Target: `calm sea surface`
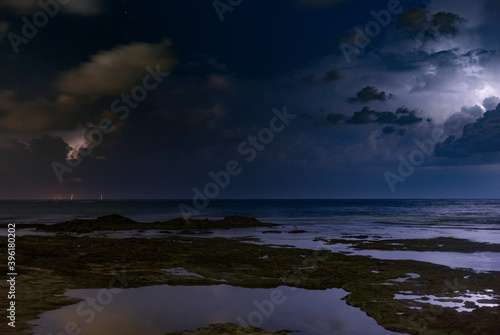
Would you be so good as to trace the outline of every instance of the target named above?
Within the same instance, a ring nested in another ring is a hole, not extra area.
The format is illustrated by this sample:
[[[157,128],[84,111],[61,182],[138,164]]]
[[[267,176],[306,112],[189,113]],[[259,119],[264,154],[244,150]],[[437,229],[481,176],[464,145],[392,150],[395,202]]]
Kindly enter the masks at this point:
[[[252,216],[262,220],[286,222],[300,220],[304,222],[310,221],[316,223],[324,222],[335,223],[358,222],[378,224],[382,223],[393,224],[437,224],[493,225],[500,225],[500,200],[429,200],[424,200],[213,200],[194,217],[218,218],[233,215]],[[179,205],[183,204],[194,208],[192,200],[124,200],[120,201],[76,200],[74,201],[0,201],[0,222],[33,223],[54,223],[76,218],[89,218],[116,213],[143,222],[152,222],[181,216]]]

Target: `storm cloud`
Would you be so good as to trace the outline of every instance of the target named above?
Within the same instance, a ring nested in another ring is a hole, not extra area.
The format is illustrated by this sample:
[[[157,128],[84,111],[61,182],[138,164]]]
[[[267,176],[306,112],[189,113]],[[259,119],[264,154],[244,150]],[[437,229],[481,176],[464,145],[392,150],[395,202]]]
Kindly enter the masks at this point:
[[[429,10],[421,8],[412,8],[399,15],[399,25],[407,38],[420,38],[425,40],[429,39],[434,40],[438,40],[442,37],[447,38],[452,38],[459,34],[460,30],[467,21],[467,20],[454,13],[441,11],[436,13],[431,13]]]
[[[416,149],[414,140],[438,142],[434,155],[430,154],[413,178],[401,186],[401,196],[468,196],[469,188],[463,185],[462,192],[447,192],[442,166],[458,169],[474,160],[477,179],[482,179],[481,165],[494,163],[490,157],[500,153],[500,115],[496,106],[500,103],[500,50],[498,16],[500,5],[494,0],[414,0],[403,5],[408,10],[395,17],[365,44],[358,36],[359,52],[348,64],[338,45],[345,36],[375,19],[371,13],[387,9],[388,1],[336,0],[296,0],[266,3],[265,7],[251,1],[226,12],[221,23],[210,1],[201,3],[196,12],[188,1],[72,1],[15,55],[5,34],[22,32],[23,15],[30,19],[39,8],[37,0],[0,0],[0,36],[4,36],[0,50],[0,196],[29,198],[54,196],[65,189],[77,197],[104,195],[109,198],[191,198],[193,188],[209,182],[209,172],[222,170],[229,160],[246,161],[238,152],[239,143],[266,133],[275,109],[287,108],[290,114],[301,115],[263,144],[257,144],[254,164],[242,166],[244,172],[229,184],[220,197],[391,197],[382,172],[397,169],[399,156],[407,157]],[[142,83],[147,68],[158,66],[170,75],[123,119],[119,121],[110,104]],[[50,166],[53,161],[68,163],[68,154],[82,153],[92,147],[92,151],[60,184]],[[83,129],[95,129],[103,118],[111,119],[115,128],[93,147],[84,141]],[[453,186],[461,186],[450,176]],[[433,133],[443,134],[434,141]],[[497,190],[485,194],[498,196]]]
[[[385,94],[387,93],[383,91],[379,91],[376,87],[367,86],[361,90],[357,93],[356,97],[349,98],[348,101],[352,103],[357,102],[364,103],[372,101],[380,101],[384,102],[394,98],[396,97],[392,94]]]
[[[353,116],[346,120],[346,123],[353,124],[365,124],[369,123],[390,124],[395,124],[401,126],[405,126],[419,123],[423,121],[423,118],[417,116],[418,110],[411,110],[411,111],[404,107],[399,108],[396,112],[383,111],[383,112],[378,111],[374,110],[369,107],[365,106],[361,111],[355,112]]]
[[[483,116],[472,123],[465,125],[463,129],[463,135],[460,137],[450,136],[443,142],[436,145],[435,151],[437,156],[456,158],[468,157],[476,154],[487,153],[493,153],[500,152],[500,103],[496,109],[485,112]]]

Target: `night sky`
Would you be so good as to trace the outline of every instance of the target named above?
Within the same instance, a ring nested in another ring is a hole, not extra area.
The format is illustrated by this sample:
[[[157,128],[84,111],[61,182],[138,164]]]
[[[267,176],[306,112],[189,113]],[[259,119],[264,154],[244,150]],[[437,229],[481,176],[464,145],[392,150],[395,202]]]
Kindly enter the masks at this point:
[[[496,0],[274,0],[270,1],[230,0],[58,0],[0,0],[0,199],[50,199],[60,197],[122,199],[190,199],[198,192],[213,198],[493,198],[500,197],[500,2]]]

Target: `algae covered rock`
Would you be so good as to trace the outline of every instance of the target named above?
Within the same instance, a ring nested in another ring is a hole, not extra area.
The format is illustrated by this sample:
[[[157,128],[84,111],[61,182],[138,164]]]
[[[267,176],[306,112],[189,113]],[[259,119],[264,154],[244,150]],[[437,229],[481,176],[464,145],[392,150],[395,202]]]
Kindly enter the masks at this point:
[[[260,227],[264,227],[275,226],[274,224],[268,223],[264,223],[260,221],[254,217],[249,217],[241,216],[233,215],[220,220],[200,219],[187,219],[177,218],[162,222],[165,228],[172,229],[208,229],[213,228],[220,229],[239,228]]]
[[[113,214],[92,219],[76,219],[51,225],[47,225],[39,224],[34,227],[39,231],[54,232],[88,233],[96,231],[103,231],[107,230],[111,231],[137,229],[141,230],[150,229],[170,229],[183,230],[204,229],[202,230],[213,229],[246,228],[253,227],[268,227],[276,225],[269,223],[264,223],[253,217],[235,216],[230,216],[220,220],[200,219],[190,219],[176,218],[165,221],[158,221],[151,223],[146,223],[138,222],[117,214]]]
[[[224,335],[242,334],[253,335],[286,335],[290,333],[287,331],[269,332],[265,332],[261,329],[255,327],[249,326],[242,326],[230,323],[225,323],[223,324],[213,324],[208,327],[199,328],[197,331],[191,332],[193,331],[177,332],[167,333],[166,335]]]

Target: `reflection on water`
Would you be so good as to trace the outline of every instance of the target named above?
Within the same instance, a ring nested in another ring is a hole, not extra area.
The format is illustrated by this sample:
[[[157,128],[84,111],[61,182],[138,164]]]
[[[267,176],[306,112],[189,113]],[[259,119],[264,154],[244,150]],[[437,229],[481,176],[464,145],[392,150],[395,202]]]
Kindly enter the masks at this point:
[[[443,265],[453,268],[467,268],[472,269],[476,272],[500,271],[500,260],[499,253],[491,252],[480,252],[472,254],[468,254],[452,252],[429,252],[407,251],[391,251],[369,250],[356,250],[350,254],[354,255],[371,256],[378,259],[401,260],[406,260],[406,259]]]
[[[81,328],[81,334],[90,335],[115,334],[126,335],[146,334],[157,335],[172,331],[192,330],[215,323],[247,323],[269,331],[274,331],[286,329],[295,331],[300,334],[395,334],[384,329],[359,309],[349,306],[340,299],[348,294],[342,289],[332,289],[319,291],[282,287],[275,289],[253,289],[233,287],[228,285],[206,286],[168,286],[164,285],[112,291],[93,289],[69,290],[66,295],[85,300],[77,304],[64,307],[58,310],[43,313],[39,320],[34,321],[36,335],[63,335],[77,333]]]
[[[470,253],[448,252],[422,251],[403,251],[399,250],[395,251],[389,250],[358,250],[350,248],[351,244],[339,244],[329,245],[325,244],[323,247],[334,252],[345,252],[351,255],[355,255],[368,256],[379,259],[398,260],[412,260],[437,264],[447,266],[453,268],[467,268],[472,269],[476,272],[500,271],[500,255],[496,252],[482,252]]]
[[[400,300],[413,300],[417,302],[425,303],[445,307],[455,308],[458,312],[471,312],[479,307],[499,307],[498,300],[499,296],[493,294],[493,290],[488,289],[483,293],[472,293],[467,290],[467,293],[462,296],[452,297],[438,297],[434,295],[412,295],[411,292],[399,292],[403,294],[396,294],[393,298]],[[470,309],[466,306],[472,307]]]

